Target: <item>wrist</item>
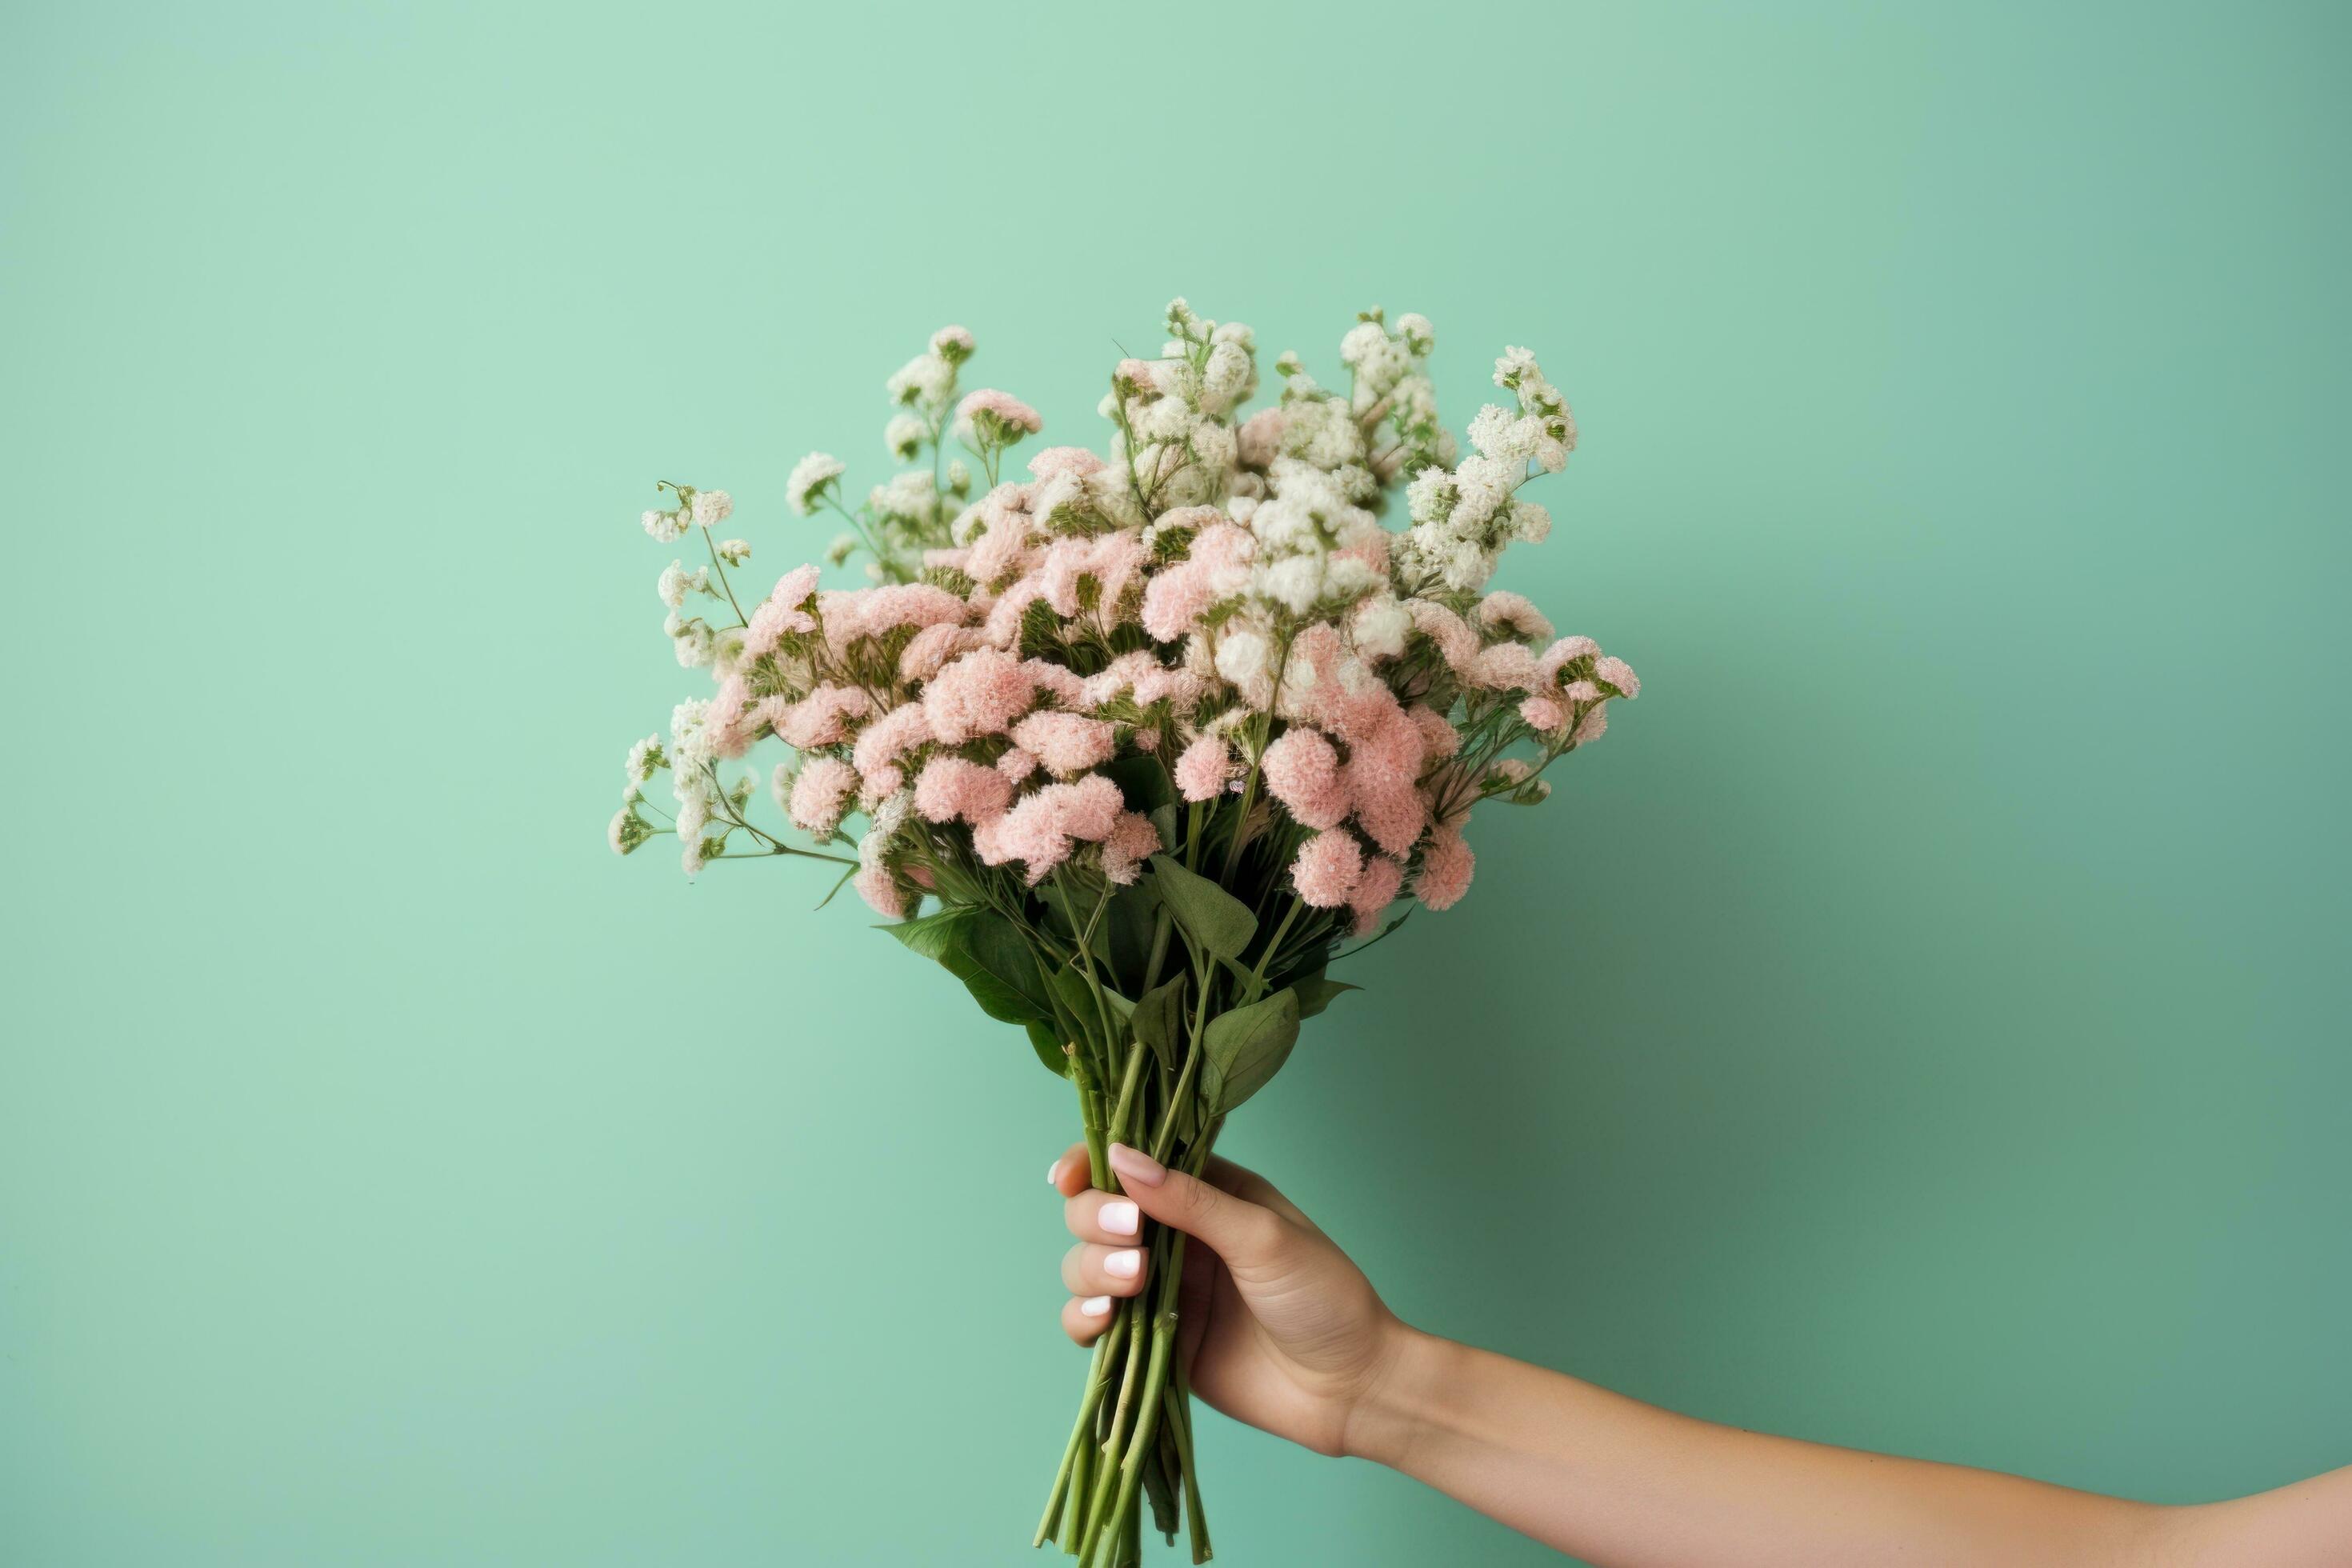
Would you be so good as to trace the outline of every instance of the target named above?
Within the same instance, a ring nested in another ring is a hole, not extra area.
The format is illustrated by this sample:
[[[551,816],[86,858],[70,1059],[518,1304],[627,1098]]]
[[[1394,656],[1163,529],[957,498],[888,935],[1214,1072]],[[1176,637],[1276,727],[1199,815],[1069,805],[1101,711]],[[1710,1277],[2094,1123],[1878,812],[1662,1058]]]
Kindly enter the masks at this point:
[[[1379,1369],[1349,1412],[1343,1435],[1342,1453],[1402,1470],[1419,1435],[1430,1428],[1453,1378],[1446,1366],[1462,1347],[1391,1318],[1386,1327]]]

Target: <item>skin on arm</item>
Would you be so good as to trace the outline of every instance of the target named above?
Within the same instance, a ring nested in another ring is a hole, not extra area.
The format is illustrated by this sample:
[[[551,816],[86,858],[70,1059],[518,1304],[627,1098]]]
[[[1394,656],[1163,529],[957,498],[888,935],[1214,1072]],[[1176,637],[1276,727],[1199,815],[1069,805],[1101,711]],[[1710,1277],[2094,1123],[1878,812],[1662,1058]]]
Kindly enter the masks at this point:
[[[1683,1416],[1560,1374],[1417,1331],[1400,1322],[1339,1247],[1259,1175],[1218,1159],[1198,1181],[1120,1145],[1110,1152],[1126,1194],[1092,1191],[1082,1144],[1048,1170],[1078,1244],[1065,1260],[1065,1331],[1087,1344],[1111,1322],[1110,1300],[1142,1289],[1149,1255],[1138,1245],[1147,1218],[1183,1230],[1210,1255],[1185,1269],[1180,1342],[1194,1392],[1225,1414],[1324,1454],[1362,1457],[1403,1471],[1535,1539],[1608,1568],[1812,1568],[1900,1563],[1909,1568],[2099,1568],[2106,1563],[2190,1568],[2321,1568],[2352,1563],[2352,1468],[2249,1499],[2185,1509],[2137,1503],[2001,1474],[1765,1436]]]

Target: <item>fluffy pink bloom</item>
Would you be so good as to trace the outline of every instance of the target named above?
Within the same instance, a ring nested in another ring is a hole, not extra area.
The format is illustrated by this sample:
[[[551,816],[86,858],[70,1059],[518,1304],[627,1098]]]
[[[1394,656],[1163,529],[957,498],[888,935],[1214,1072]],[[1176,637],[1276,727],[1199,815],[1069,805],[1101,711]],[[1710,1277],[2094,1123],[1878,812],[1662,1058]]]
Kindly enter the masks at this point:
[[[1416,598],[1406,602],[1415,627],[1432,639],[1447,666],[1458,672],[1466,672],[1473,665],[1479,652],[1478,638],[1466,623],[1447,607],[1426,599]]]
[[[856,767],[870,781],[908,752],[934,739],[922,704],[908,701],[869,723],[857,737],[852,754]]]
[[[1100,842],[1112,837],[1124,806],[1117,785],[1097,773],[1076,783],[1049,784],[1018,802],[1008,812],[974,836],[975,847],[986,863],[998,865],[1015,858],[1026,863],[1028,880],[1033,886],[1068,858],[1077,841]]]
[[[950,659],[970,649],[976,638],[969,629],[945,622],[926,626],[916,634],[900,655],[898,668],[900,679],[909,684],[920,684],[932,679]]]
[[[1588,679],[1580,679],[1569,683],[1561,689],[1561,695],[1572,701],[1581,704],[1601,700],[1601,694],[1596,683]]]
[[[1448,719],[1425,704],[1417,704],[1409,710],[1409,716],[1423,739],[1424,757],[1430,761],[1440,761],[1454,755],[1460,748],[1460,735]]]
[[[967,395],[958,405],[957,417],[960,422],[971,422],[977,415],[989,414],[1003,426],[1034,435],[1042,429],[1042,419],[1037,411],[1010,394],[997,389],[978,389]]]
[[[1102,841],[1101,855],[1105,876],[1115,884],[1129,885],[1137,879],[1142,861],[1163,847],[1158,828],[1141,813],[1125,812],[1120,815],[1110,834]]]
[[[776,732],[788,743],[801,750],[838,743],[847,737],[847,721],[871,713],[874,705],[865,693],[856,689],[822,685],[785,711],[775,725]]]
[[[1185,560],[1160,569],[1147,584],[1142,609],[1142,624],[1157,640],[1176,641],[1196,628],[1201,616],[1209,607],[1242,590],[1248,581],[1248,565],[1256,550],[1254,535],[1228,521],[1207,523],[1194,539]]]
[[[1358,935],[1368,934],[1377,923],[1379,916],[1396,897],[1402,886],[1404,874],[1403,863],[1382,855],[1368,858],[1362,874],[1348,896],[1349,906],[1356,917],[1354,929]]]
[[[967,654],[942,667],[926,686],[922,706],[931,731],[942,743],[958,744],[978,737],[1002,734],[1014,719],[1029,708],[1034,694],[1034,679],[1029,669],[1011,655],[990,647]]]
[[[1149,555],[1137,530],[1121,530],[1091,537],[1065,537],[1046,549],[1040,584],[1042,595],[1058,615],[1067,619],[1079,614],[1081,579],[1091,579],[1097,586],[1096,616],[1098,624],[1109,626],[1121,595],[1137,581]]]
[[[750,616],[745,634],[745,655],[755,658],[772,653],[786,633],[803,634],[816,630],[816,622],[803,607],[815,585],[817,572],[814,565],[804,565],[781,578],[771,596],[756,606]]]
[[[1547,696],[1538,694],[1528,696],[1520,704],[1518,710],[1521,718],[1532,729],[1542,733],[1554,733],[1568,723],[1568,713],[1559,702]]]
[[[788,804],[788,815],[795,826],[820,838],[829,837],[838,826],[847,804],[858,786],[857,772],[843,760],[827,755],[808,758],[793,783]]]
[[[1215,735],[1203,734],[1188,745],[1179,757],[1172,773],[1177,788],[1186,800],[1195,802],[1213,800],[1222,794],[1234,769],[1227,744]]]
[[[1318,829],[1336,827],[1349,814],[1350,797],[1340,778],[1338,754],[1328,740],[1313,729],[1295,725],[1267,747],[1261,767],[1269,791],[1302,826]]]
[[[1561,670],[1575,660],[1599,655],[1599,645],[1589,637],[1572,636],[1552,643],[1539,658],[1538,666],[1538,684],[1547,686],[1557,683]]]
[[[1263,468],[1269,467],[1278,454],[1287,418],[1280,408],[1268,408],[1256,413],[1244,422],[1236,433],[1239,461],[1245,467]]]
[[[1415,882],[1415,894],[1422,903],[1433,910],[1444,910],[1459,901],[1469,887],[1475,869],[1475,856],[1458,832],[1449,828],[1434,833],[1423,852],[1422,868]]]
[[[1329,909],[1343,906],[1364,871],[1364,856],[1354,837],[1341,828],[1318,833],[1303,845],[1291,868],[1291,879],[1302,900],[1310,908]]]
[[[1040,765],[1037,757],[1015,745],[999,757],[993,767],[1014,784],[1024,781],[1036,772]]]
[[[1538,684],[1538,658],[1529,649],[1517,642],[1504,642],[1484,649],[1475,660],[1468,677],[1471,683],[1486,689],[1500,691],[1529,689]]]
[[[1130,740],[1138,751],[1149,754],[1158,752],[1162,739],[1160,731],[1155,729],[1138,729],[1131,733]]]
[[[1608,724],[1608,704],[1601,703],[1590,708],[1577,724],[1573,737],[1575,743],[1581,745],[1598,740],[1605,733]]]
[[[1036,756],[1047,770],[1059,778],[1070,778],[1108,760],[1116,745],[1116,731],[1112,723],[1069,712],[1040,711],[1014,724],[1011,732],[1018,745]]]
[[[705,711],[705,729],[711,735],[716,754],[728,758],[741,757],[750,746],[757,719],[747,724],[748,690],[743,678],[739,673],[723,679]]]
[[[1044,597],[1042,574],[1031,571],[1003,586],[991,608],[982,629],[982,639],[986,645],[1009,651],[1016,647],[1027,609]]]
[[[1381,850],[1394,857],[1406,854],[1427,825],[1427,808],[1417,788],[1425,756],[1420,726],[1409,716],[1401,712],[1391,724],[1350,751],[1345,784],[1358,821]]]
[[[1013,794],[1013,782],[994,768],[960,757],[935,757],[923,768],[915,786],[915,809],[924,819],[940,824],[959,819],[976,826],[1005,813]]]
[[[1554,636],[1554,626],[1524,595],[1506,591],[1497,591],[1486,595],[1478,606],[1479,619],[1488,627],[1507,630],[1516,637],[1549,642]]]
[[[887,919],[901,919],[907,914],[910,906],[906,893],[885,867],[861,868],[852,879],[852,886],[874,910]]]
[[[1086,447],[1066,446],[1045,448],[1030,460],[1027,470],[1037,479],[1043,480],[1065,474],[1083,479],[1106,468],[1105,459]]]
[[[1026,510],[1027,489],[1007,482],[995,487],[979,504],[979,515],[985,531],[972,540],[963,570],[976,582],[985,584],[997,584],[1027,568],[1031,552],[1029,547],[1032,521]]]
[[[1595,667],[1595,674],[1598,679],[1615,687],[1629,700],[1637,698],[1641,686],[1640,680],[1629,665],[1613,656],[1599,659]]]
[[[1081,707],[1087,704],[1086,680],[1068,667],[1040,658],[1031,658],[1023,664],[1037,689],[1070,707]]]

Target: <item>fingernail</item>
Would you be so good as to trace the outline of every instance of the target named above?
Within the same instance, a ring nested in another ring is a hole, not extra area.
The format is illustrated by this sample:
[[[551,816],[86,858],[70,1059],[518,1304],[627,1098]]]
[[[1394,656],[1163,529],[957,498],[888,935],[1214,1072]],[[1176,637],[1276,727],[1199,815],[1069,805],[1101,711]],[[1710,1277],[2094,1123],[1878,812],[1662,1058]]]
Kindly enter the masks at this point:
[[[1049,1165],[1045,1179],[1049,1185],[1057,1185],[1059,1170],[1062,1161],[1057,1159]]]
[[[1156,1186],[1161,1184],[1166,1173],[1165,1167],[1143,1152],[1120,1143],[1114,1143],[1109,1147],[1108,1157],[1111,1165],[1123,1180],[1133,1181],[1147,1186]]]
[[[1111,1299],[1107,1295],[1083,1299],[1078,1305],[1083,1316],[1097,1318],[1108,1315],[1111,1309]]]
[[[1105,1272],[1115,1279],[1132,1279],[1139,1274],[1142,1262],[1141,1249],[1125,1249],[1108,1254],[1104,1260]]]
[[[1139,1212],[1137,1205],[1129,1200],[1114,1200],[1104,1204],[1099,1210],[1098,1218],[1103,1229],[1115,1235],[1132,1236],[1139,1234]]]

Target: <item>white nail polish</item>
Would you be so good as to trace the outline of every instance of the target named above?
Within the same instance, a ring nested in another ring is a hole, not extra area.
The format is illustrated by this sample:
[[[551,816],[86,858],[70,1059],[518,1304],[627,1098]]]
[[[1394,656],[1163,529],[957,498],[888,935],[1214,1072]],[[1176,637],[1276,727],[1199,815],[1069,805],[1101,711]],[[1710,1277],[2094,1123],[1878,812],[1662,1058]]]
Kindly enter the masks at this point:
[[[1104,1271],[1114,1278],[1130,1279],[1139,1274],[1143,1256],[1139,1249],[1126,1249],[1109,1254],[1104,1259]]]
[[[1106,1203],[1100,1208],[1098,1217],[1104,1230],[1114,1235],[1131,1236],[1138,1234],[1140,1215],[1138,1206],[1132,1200],[1118,1200]]]
[[[1050,1164],[1045,1179],[1049,1185],[1056,1185],[1061,1161],[1057,1159]]]
[[[1108,1315],[1111,1309],[1111,1299],[1106,1295],[1083,1299],[1078,1305],[1083,1316],[1097,1318]]]

